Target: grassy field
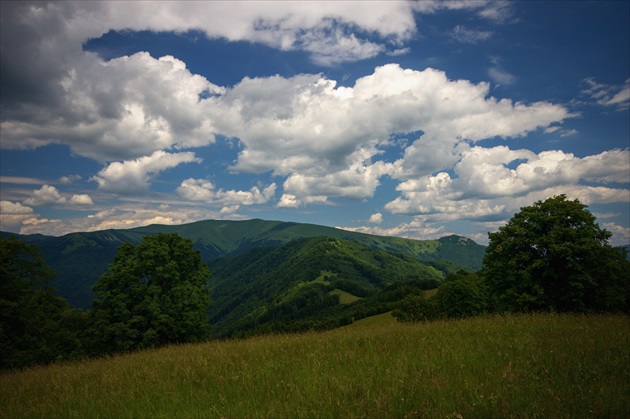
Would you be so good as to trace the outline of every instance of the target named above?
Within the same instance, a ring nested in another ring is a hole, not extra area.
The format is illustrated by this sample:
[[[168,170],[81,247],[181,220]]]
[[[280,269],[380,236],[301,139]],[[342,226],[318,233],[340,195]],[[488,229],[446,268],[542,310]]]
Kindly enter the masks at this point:
[[[71,364],[40,367],[0,375],[0,416],[4,418],[25,417],[187,417],[432,417],[524,417],[563,418],[567,417],[630,418],[630,319],[624,316],[535,315],[489,317],[411,325],[397,323],[387,314],[328,332],[259,337],[247,339],[168,347],[157,350]]]

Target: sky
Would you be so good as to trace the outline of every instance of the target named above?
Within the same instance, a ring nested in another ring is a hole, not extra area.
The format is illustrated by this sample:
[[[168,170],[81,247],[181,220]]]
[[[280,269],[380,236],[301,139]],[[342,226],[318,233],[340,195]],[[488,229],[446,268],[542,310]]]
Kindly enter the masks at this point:
[[[0,6],[0,230],[19,233],[53,235],[155,224],[181,224],[207,219],[262,219],[311,223],[382,235],[428,240],[458,233],[481,243],[523,207],[562,193],[587,205],[616,245],[630,243],[630,2],[624,1],[418,1],[333,1],[21,2],[1,1]]]

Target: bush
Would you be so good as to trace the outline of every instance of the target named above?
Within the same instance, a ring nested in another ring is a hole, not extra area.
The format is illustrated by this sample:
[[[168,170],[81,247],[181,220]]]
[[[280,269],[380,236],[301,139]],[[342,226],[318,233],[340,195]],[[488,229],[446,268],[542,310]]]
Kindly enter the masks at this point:
[[[398,321],[405,322],[416,322],[429,321],[435,319],[439,316],[437,303],[435,297],[427,298],[423,295],[412,295],[406,297],[401,303],[399,307],[393,310],[392,314]]]
[[[451,318],[454,317],[460,318],[473,316],[485,313],[488,306],[486,292],[482,282],[473,274],[469,277],[446,281],[440,286],[436,297],[438,310],[441,315]]]

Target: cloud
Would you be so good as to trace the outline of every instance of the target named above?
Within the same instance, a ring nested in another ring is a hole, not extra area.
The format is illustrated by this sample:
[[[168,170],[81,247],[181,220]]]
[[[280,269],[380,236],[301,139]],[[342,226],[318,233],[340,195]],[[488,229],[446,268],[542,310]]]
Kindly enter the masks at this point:
[[[272,9],[263,3],[239,3],[227,5],[219,2],[200,2],[181,7],[176,2],[59,3],[3,5],[2,21],[3,39],[3,114],[1,122],[4,148],[28,148],[54,143],[68,144],[74,154],[111,163],[92,178],[101,190],[121,194],[147,192],[152,177],[161,170],[192,159],[191,155],[175,162],[175,155],[158,159],[167,166],[152,165],[162,150],[198,147],[214,143],[216,134],[239,139],[243,148],[232,171],[256,173],[271,171],[286,178],[280,205],[327,201],[328,197],[364,198],[373,195],[379,177],[397,170],[398,177],[451,166],[465,147],[461,141],[476,141],[487,137],[520,135],[570,116],[563,107],[539,102],[530,106],[487,98],[488,85],[448,80],[444,73],[430,69],[421,72],[390,65],[377,68],[373,74],[359,79],[352,88],[336,87],[336,81],[317,75],[245,79],[232,88],[221,87],[190,71],[183,62],[169,55],[157,59],[144,52],[107,60],[81,49],[86,39],[98,37],[110,30],[203,31],[206,36],[263,43],[284,50],[303,50],[311,53],[314,60],[324,64],[367,58],[381,52],[404,51],[404,42],[417,33],[413,13],[432,13],[438,10],[468,9],[483,15],[498,7],[490,2],[441,2],[422,5],[403,2],[378,2],[363,8],[347,2],[306,3],[288,2]],[[393,134],[422,131],[426,134],[406,150],[406,157],[395,165],[372,163],[368,158],[377,154]],[[430,150],[437,152],[432,159],[421,154]],[[357,160],[356,153],[371,154]]]
[[[63,184],[70,184],[74,182],[75,181],[81,180],[83,178],[79,175],[74,174],[76,175],[62,176],[63,177],[59,178],[59,182]]]
[[[344,227],[336,227],[338,228],[363,233],[377,235],[381,236],[398,237],[420,240],[432,240],[450,234],[446,232],[443,226],[434,227],[427,225],[420,219],[417,219],[410,222],[401,224],[395,227],[389,228],[383,228],[376,226]]]
[[[102,161],[129,160],[173,147],[198,147],[214,143],[214,135],[223,131],[216,126],[234,110],[221,108],[225,104],[212,96],[222,94],[225,89],[188,70],[183,62],[169,55],[157,59],[144,52],[105,61],[96,54],[82,51],[85,40],[99,37],[111,30],[140,30],[185,32],[191,30],[202,31],[207,37],[261,43],[283,50],[304,50],[317,62],[326,65],[368,58],[382,52],[394,53],[407,51],[403,45],[417,33],[414,13],[432,13],[438,10],[467,9],[489,17],[492,10],[509,8],[490,2],[429,2],[422,4],[407,2],[367,2],[362,6],[354,2],[284,2],[273,7],[263,2],[192,2],[183,7],[176,2],[37,2],[3,2],[1,15],[2,41],[2,116],[3,148],[31,148],[53,143],[69,144],[74,154]]]
[[[14,202],[3,200],[0,203],[0,231],[14,232],[18,232],[19,228],[26,219],[33,217],[33,209],[18,202]]]
[[[437,0],[429,0],[425,1],[419,1],[411,3],[414,10],[423,13],[434,13],[441,10],[469,10],[475,12],[477,16],[497,23],[506,23],[512,20],[514,12],[512,6],[509,1],[499,0],[480,0],[476,1],[462,0],[441,1]]]
[[[48,185],[44,185],[38,190],[34,190],[31,197],[23,201],[25,204],[31,206],[37,206],[59,204],[63,204],[66,202],[66,198],[62,196],[59,192],[56,187]]]
[[[369,222],[373,224],[381,224],[383,220],[382,214],[380,213],[375,213],[371,215],[369,219]]]
[[[169,153],[162,151],[156,151],[152,155],[132,160],[111,163],[90,180],[97,182],[100,189],[105,191],[123,195],[140,194],[148,191],[152,178],[162,171],[175,167],[183,163],[200,162],[201,159],[196,158],[194,152]]]
[[[127,229],[154,224],[179,225],[207,219],[244,219],[237,214],[223,213],[216,211],[209,211],[202,208],[188,206],[179,202],[175,202],[171,205],[159,205],[131,203],[120,201],[116,208],[102,210],[86,217],[76,218],[53,219],[41,218],[33,214],[27,214],[16,224],[12,230],[21,234],[41,234],[57,236],[73,232],[86,231],[97,231],[109,229]],[[4,220],[1,228],[5,230]]]
[[[587,96],[596,103],[602,106],[615,108],[619,111],[627,111],[630,106],[630,79],[627,79],[623,85],[610,85],[597,82],[595,78],[588,78],[582,81],[587,87],[581,91],[581,94]]]
[[[618,246],[627,245],[630,243],[630,228],[628,227],[619,225],[613,222],[606,222],[608,223],[603,223],[602,227],[612,233],[611,244]]]
[[[33,191],[31,196],[23,201],[23,203],[29,206],[45,206],[49,205],[80,206],[89,206],[93,205],[92,199],[86,194],[78,194],[72,195],[69,199],[65,196],[62,195],[56,187],[45,184],[39,189]]]
[[[514,84],[518,80],[515,76],[504,70],[498,67],[492,67],[488,69],[488,76],[499,86],[509,86]]]
[[[299,42],[302,48],[310,53],[314,63],[324,66],[332,66],[340,63],[358,61],[373,57],[385,51],[385,47],[380,44],[359,38],[354,33],[348,33],[342,28],[337,25],[333,20],[329,20],[305,35],[300,36]]]
[[[304,50],[311,54],[315,62],[325,65],[371,57],[380,52],[387,43],[397,44],[410,38],[416,30],[410,3],[403,2],[367,2],[363,5],[355,2],[283,2],[272,7],[266,2],[241,3],[197,2],[189,4],[184,8],[173,2],[161,2],[153,5],[138,2],[104,6],[109,25],[114,29],[147,29],[155,31],[184,31],[194,29],[202,31],[210,38],[225,38],[231,41],[247,41],[265,44],[281,50]],[[376,38],[378,43],[367,39],[369,34],[371,38]]]
[[[295,195],[289,194],[284,193],[277,204],[278,209],[279,208],[295,208],[300,207],[301,203]],[[323,203],[327,202],[326,201],[325,199]],[[306,202],[309,203],[314,203],[312,202]]]
[[[183,198],[190,201],[199,201],[219,206],[223,206],[222,213],[233,213],[239,209],[241,205],[251,205],[264,204],[268,202],[274,197],[277,184],[273,183],[262,190],[257,187],[253,187],[248,191],[244,191],[216,189],[214,184],[207,180],[190,178],[183,181],[176,191]]]
[[[485,2],[485,6],[481,6],[481,10],[478,12],[479,16],[499,23],[506,23],[513,20],[513,16],[514,14],[513,9],[509,1],[505,0],[492,0]]]
[[[396,56],[400,56],[405,55],[411,52],[411,48],[407,47],[405,48],[401,48],[391,51],[387,52],[387,55],[395,57]]]
[[[434,193],[415,194],[404,200],[399,198],[385,205],[385,209],[394,213],[412,216],[413,222],[403,223],[396,227],[385,229],[362,227],[353,230],[374,234],[380,234],[422,239],[429,239],[451,234],[445,230],[444,223],[464,224],[480,232],[466,234],[478,243],[487,244],[488,240],[485,233],[495,231],[523,207],[531,205],[537,201],[565,193],[569,199],[578,199],[585,205],[619,202],[630,203],[630,190],[622,189],[576,185],[569,185],[549,188],[520,196],[501,197],[482,199],[469,198],[455,199],[444,194]],[[611,242],[617,245],[628,243],[623,241],[628,227],[620,226],[608,229],[614,233]],[[435,230],[434,235],[428,234],[433,229]]]
[[[485,41],[489,39],[493,36],[493,32],[489,31],[485,31],[470,29],[465,28],[463,25],[457,25],[450,34],[451,38],[461,43],[472,44],[476,44],[480,42]]]
[[[13,184],[27,184],[34,185],[46,183],[44,180],[34,178],[26,177],[1,176],[0,177],[0,183]]]
[[[232,87],[222,87],[191,71],[183,61],[171,56],[157,58],[143,52],[106,61],[94,53],[82,51],[84,42],[112,30],[201,31],[208,37],[260,43],[286,51],[305,51],[313,61],[326,66],[387,54],[392,56],[409,51],[405,43],[417,35],[414,13],[434,13],[446,10],[464,10],[497,23],[507,23],[514,17],[510,2],[480,1],[371,2],[359,7],[355,2],[285,2],[274,8],[262,2],[190,2],[183,7],[178,2],[2,2],[1,22],[2,148],[30,148],[53,143],[69,145],[73,154],[94,159],[106,165],[93,179],[102,191],[121,195],[146,193],[155,176],[182,163],[199,162],[193,152],[166,152],[211,145],[217,135],[238,139],[241,150],[231,172],[271,173],[282,178],[282,194],[276,205],[286,207],[333,203],[335,197],[360,200],[372,197],[385,175],[399,181],[399,197],[385,205],[389,212],[414,216],[414,222],[398,227],[401,234],[430,235],[436,220],[474,220],[489,224],[508,215],[518,205],[526,205],[549,194],[566,192],[592,203],[615,202],[628,191],[613,184],[627,182],[628,150],[613,150],[582,158],[556,150],[537,153],[505,147],[483,148],[486,139],[523,137],[536,130],[562,136],[576,132],[562,127],[562,121],[576,116],[564,106],[547,102],[524,103],[490,96],[490,84],[449,79],[444,72],[430,68],[419,71],[394,64],[379,67],[347,88],[320,74],[246,78]],[[53,231],[139,225],[150,221],[187,222],[203,214],[189,210],[183,213],[134,208],[100,219],[64,221],[39,219],[30,213],[13,215],[31,217],[23,231]],[[178,194],[193,203],[211,203],[222,207],[213,217],[236,217],[239,206],[267,203],[275,199],[276,184],[243,191],[218,189],[210,181],[188,178],[179,185]],[[64,195],[47,182],[24,178],[2,178],[5,183],[45,185],[20,205],[93,205],[88,194]],[[621,86],[606,85],[587,78],[582,95],[603,107],[628,109],[630,80]],[[483,42],[494,34],[459,25],[450,34],[459,42]],[[488,78],[503,87],[518,81],[493,58]],[[388,156],[383,152],[394,145],[403,153],[400,158]],[[409,143],[393,143],[403,134]],[[58,180],[63,183],[76,179],[70,176]]]
[[[283,184],[284,194],[278,206],[296,207],[303,204],[316,203],[327,203],[330,197],[341,197],[356,200],[371,198],[379,184],[379,178],[383,175],[391,172],[391,166],[382,162],[371,164],[363,160],[357,160],[349,168],[326,174],[312,174],[292,173]]]
[[[185,147],[203,146],[214,142],[214,129],[207,113],[206,101],[200,101],[199,95],[205,91],[218,92],[223,90],[210,83],[203,77],[191,74],[183,62],[169,56],[156,59],[145,53],[138,53],[128,57],[123,57],[105,62],[93,55],[85,55],[75,61],[76,67],[68,70],[68,74],[60,82],[62,90],[56,99],[60,106],[51,108],[41,103],[28,105],[28,113],[6,111],[2,121],[3,146],[9,148],[35,147],[53,143],[61,143],[69,145],[75,154],[101,161],[134,158],[174,146]]]
[[[44,218],[30,217],[21,222],[18,228],[20,234],[40,234],[56,236],[60,236],[71,232],[84,231],[97,231],[109,229],[126,229],[154,224],[160,224],[171,225],[182,224],[191,221],[183,217],[174,214],[164,213],[158,214],[154,212],[146,211],[130,211],[129,210],[111,210],[101,211],[93,215],[83,218],[50,219]]]
[[[389,45],[398,48],[401,43],[411,38],[416,32],[415,22],[410,2],[367,2],[363,5],[353,2],[284,2],[271,5],[264,2],[192,2],[183,7],[176,2],[59,2],[26,2],[2,3],[1,23],[2,31],[3,99],[22,101],[22,111],[33,111],[29,104],[42,99],[52,106],[64,99],[58,83],[72,70],[85,70],[87,54],[82,51],[82,45],[87,39],[98,38],[109,31],[134,30],[166,31],[183,33],[192,30],[202,31],[208,38],[222,38],[231,41],[245,41],[259,43],[283,50],[303,50],[311,54],[315,61],[329,64],[366,58],[386,50]],[[99,70],[94,64],[89,70]]]
[[[329,176],[326,183],[333,185],[329,174],[348,175],[350,171],[363,175],[370,164],[358,169],[356,163],[378,154],[395,133],[423,132],[422,136],[405,150],[405,157],[398,165],[400,176],[440,170],[455,163],[466,146],[463,141],[480,141],[486,138],[522,136],[531,131],[557,123],[572,116],[566,108],[546,102],[537,102],[529,105],[488,97],[489,87],[487,83],[473,84],[465,80],[450,81],[443,72],[432,69],[418,71],[391,64],[375,68],[373,74],[357,79],[353,87],[337,87],[336,82],[317,75],[302,75],[291,78],[278,77],[245,79],[221,96],[222,107],[230,110],[224,115],[222,128],[224,135],[240,138],[243,148],[232,170],[257,173],[272,171],[276,174],[291,176],[286,186],[297,189],[306,183],[316,186],[315,178]],[[359,196],[353,188],[347,188],[349,198]],[[390,172],[389,168],[378,173]]]
[[[86,194],[75,194],[70,198],[69,203],[75,205],[94,205],[94,204],[91,198]]]
[[[422,216],[424,221],[465,220],[496,220],[508,217],[519,208],[539,200],[564,193],[571,198],[576,198],[587,205],[630,201],[630,190],[605,186],[582,185],[579,181],[585,181],[603,184],[614,183],[627,184],[630,150],[613,150],[582,158],[560,151],[546,151],[536,154],[528,150],[512,150],[504,146],[485,148],[476,146],[463,153],[461,160],[453,168],[454,177],[445,172],[404,181],[396,187],[402,195],[385,205],[385,209],[395,214]]]

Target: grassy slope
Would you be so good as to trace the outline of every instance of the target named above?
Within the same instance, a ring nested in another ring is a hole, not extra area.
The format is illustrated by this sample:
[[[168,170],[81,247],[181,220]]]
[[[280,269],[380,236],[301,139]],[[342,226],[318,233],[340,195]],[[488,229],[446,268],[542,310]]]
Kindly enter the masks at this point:
[[[345,291],[339,289],[335,289],[335,290],[329,292],[329,294],[334,295],[338,295],[339,297],[339,303],[342,304],[350,304],[361,299],[361,297],[358,297]]]
[[[384,315],[368,326],[368,320],[329,332],[257,337],[248,339],[172,347],[74,364],[34,368],[0,375],[0,403],[3,417],[392,417],[626,417],[630,415],[630,321],[624,316],[535,315],[494,317],[411,325],[394,323]]]

